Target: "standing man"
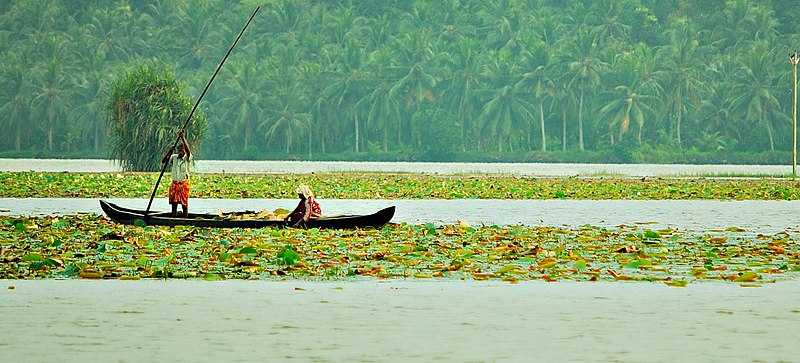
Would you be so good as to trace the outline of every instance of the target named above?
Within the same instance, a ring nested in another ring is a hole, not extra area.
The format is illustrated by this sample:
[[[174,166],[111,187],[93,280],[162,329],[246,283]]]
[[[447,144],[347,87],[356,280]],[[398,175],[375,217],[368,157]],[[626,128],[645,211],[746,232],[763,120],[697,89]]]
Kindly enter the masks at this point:
[[[174,149],[170,149],[165,155],[162,161],[164,163],[171,162],[171,172],[172,182],[169,188],[169,202],[171,206],[172,217],[177,217],[177,206],[179,203],[182,207],[182,215],[184,218],[188,217],[189,181],[189,176],[190,164],[192,157],[188,142],[183,131],[179,134],[180,142],[176,154]]]

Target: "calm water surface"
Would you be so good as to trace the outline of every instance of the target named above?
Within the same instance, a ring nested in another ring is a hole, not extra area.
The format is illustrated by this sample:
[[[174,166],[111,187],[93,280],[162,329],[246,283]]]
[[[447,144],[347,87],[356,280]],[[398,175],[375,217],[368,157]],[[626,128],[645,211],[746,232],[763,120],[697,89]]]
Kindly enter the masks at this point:
[[[771,283],[759,288],[742,288],[735,284],[694,283],[685,288],[672,288],[660,283],[559,283],[527,282],[513,285],[500,282],[445,281],[350,281],[328,282],[296,281],[229,281],[215,282],[170,280],[118,281],[18,281],[0,280],[0,361],[121,362],[176,361],[186,362],[319,361],[350,362],[426,361],[547,362],[795,362],[800,355],[796,331],[800,323],[800,282]]]
[[[195,166],[195,171],[203,173],[293,173],[331,172],[387,172],[449,174],[468,174],[472,173],[517,175],[522,176],[583,176],[612,175],[636,177],[646,176],[747,175],[755,176],[760,175],[764,176],[785,175],[791,172],[790,166],[770,165],[692,165],[670,164],[581,164],[559,163],[440,163],[418,162],[365,162],[243,161],[198,160]],[[118,166],[106,160],[89,159],[85,160],[19,159],[0,159],[0,171],[103,172],[113,172],[121,170]]]
[[[731,201],[687,200],[643,201],[613,200],[596,201],[592,200],[324,200],[320,200],[325,214],[368,214],[391,205],[398,206],[393,222],[450,224],[463,221],[473,225],[492,224],[556,225],[577,226],[588,224],[603,226],[617,226],[623,224],[647,223],[650,228],[671,226],[683,229],[700,230],[738,226],[765,233],[770,233],[800,226],[800,201]],[[97,198],[34,198],[28,199],[0,198],[0,214],[23,215],[46,215],[84,212],[102,214]],[[297,200],[278,199],[192,199],[190,207],[194,211],[208,212],[286,208],[293,209]],[[146,209],[147,199],[135,199],[115,198],[109,200],[123,206],[139,209]],[[168,205],[166,199],[155,199],[153,210],[164,210]]]

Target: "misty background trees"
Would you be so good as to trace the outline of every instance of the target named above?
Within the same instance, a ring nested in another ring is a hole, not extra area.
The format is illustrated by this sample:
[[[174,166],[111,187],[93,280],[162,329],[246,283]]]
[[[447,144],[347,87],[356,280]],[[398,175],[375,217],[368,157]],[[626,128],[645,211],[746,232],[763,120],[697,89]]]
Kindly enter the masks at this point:
[[[528,155],[534,160],[589,159],[592,155],[649,154],[664,159],[684,153],[775,155],[777,161],[790,149],[790,69],[786,57],[789,48],[800,46],[800,10],[789,1],[707,0],[436,0],[271,0],[263,8],[201,105],[209,124],[199,156],[206,158],[346,158],[462,160],[488,154],[499,160]],[[185,83],[192,98],[197,96],[248,14],[261,1],[181,0],[22,0],[0,2],[0,128],[0,155],[65,155],[106,156],[110,150],[105,111],[110,81],[133,65],[154,60],[174,66],[178,80]]]

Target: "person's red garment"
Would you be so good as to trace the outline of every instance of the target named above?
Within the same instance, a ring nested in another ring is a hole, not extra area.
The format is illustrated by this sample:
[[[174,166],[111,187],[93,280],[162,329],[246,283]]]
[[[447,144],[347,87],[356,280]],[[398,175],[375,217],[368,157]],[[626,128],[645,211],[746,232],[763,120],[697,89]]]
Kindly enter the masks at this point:
[[[310,210],[308,217],[308,219],[315,219],[321,217],[321,208],[319,204],[314,197],[310,197],[305,200],[301,200],[298,205],[292,213],[289,218],[292,223],[294,223],[300,220],[304,220],[306,215],[306,211]]]
[[[172,181],[169,190],[169,204],[180,204],[188,208],[189,190],[189,180],[184,180],[182,181]]]

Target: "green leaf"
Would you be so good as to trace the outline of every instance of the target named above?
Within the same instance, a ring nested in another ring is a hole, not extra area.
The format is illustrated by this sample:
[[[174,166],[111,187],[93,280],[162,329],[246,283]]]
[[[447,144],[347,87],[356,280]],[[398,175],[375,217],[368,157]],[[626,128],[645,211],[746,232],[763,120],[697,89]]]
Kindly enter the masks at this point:
[[[665,284],[672,287],[685,287],[688,285],[688,281],[686,280],[681,280],[675,280],[665,281]]]
[[[220,252],[218,255],[218,260],[222,262],[227,262],[231,257],[231,255],[229,253],[225,252]]]
[[[136,265],[140,267],[146,267],[149,263],[149,259],[145,256],[140,256],[136,261]]]
[[[63,219],[59,219],[55,221],[54,221],[51,226],[56,229],[63,229],[67,227],[68,226],[67,222]]]
[[[760,277],[757,273],[751,272],[746,272],[736,278],[734,282],[751,282],[756,280]]]
[[[428,234],[431,235],[435,235],[436,233],[436,229],[435,225],[431,223],[428,223],[424,225],[426,229]]]
[[[137,218],[135,220],[134,218],[133,224],[138,227],[144,227],[147,225],[145,221],[143,219]]]
[[[208,273],[203,276],[203,278],[204,280],[209,281],[220,281],[224,279],[218,274],[214,273]]]
[[[22,261],[28,262],[32,262],[43,261],[44,259],[41,254],[33,253],[28,253],[22,257]]]
[[[257,249],[251,246],[247,246],[239,250],[239,253],[246,254],[255,254],[257,253]]]
[[[650,239],[659,239],[660,237],[659,233],[656,232],[651,230],[646,230],[644,233],[644,237]]]
[[[584,260],[583,259],[575,261],[575,266],[576,270],[581,271],[585,270],[587,267],[587,262]]]
[[[300,258],[299,254],[295,251],[291,245],[287,245],[278,253],[277,257],[280,263],[287,265],[294,265]]]
[[[638,269],[642,266],[650,266],[651,264],[649,260],[645,259],[636,259],[631,261],[624,265],[624,268],[634,269]]]
[[[63,270],[58,273],[59,276],[66,277],[74,277],[79,275],[80,271],[81,271],[79,267],[74,264],[67,264]]]

